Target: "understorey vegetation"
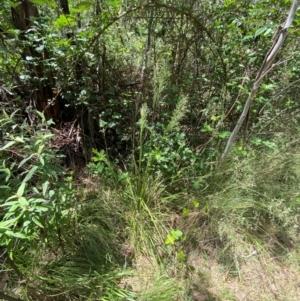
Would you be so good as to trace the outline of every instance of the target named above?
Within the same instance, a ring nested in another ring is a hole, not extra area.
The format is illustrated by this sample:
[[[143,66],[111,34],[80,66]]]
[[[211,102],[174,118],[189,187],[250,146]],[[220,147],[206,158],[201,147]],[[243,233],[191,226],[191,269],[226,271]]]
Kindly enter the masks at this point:
[[[124,301],[277,300],[290,301],[299,299],[300,166],[299,63],[299,1],[175,0],[3,0],[0,14],[0,300],[25,301],[79,300]]]

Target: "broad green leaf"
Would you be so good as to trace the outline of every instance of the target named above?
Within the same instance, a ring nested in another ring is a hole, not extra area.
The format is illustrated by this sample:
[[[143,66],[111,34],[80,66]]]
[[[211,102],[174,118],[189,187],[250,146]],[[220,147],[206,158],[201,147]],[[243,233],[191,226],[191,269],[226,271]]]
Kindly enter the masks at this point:
[[[264,36],[267,36],[268,34],[272,33],[272,29],[270,28],[269,28],[264,32]]]
[[[16,137],[15,139],[16,141],[21,143],[25,143],[24,139],[21,137]]]
[[[33,166],[26,176],[22,182],[23,183],[25,183],[31,179],[35,172],[38,168],[38,166]]]
[[[183,234],[182,231],[178,230],[171,230],[171,235],[176,239],[174,240],[178,240]]]
[[[46,194],[46,192],[47,190],[49,185],[49,181],[45,181],[42,185],[43,191],[42,191],[44,198]]]
[[[1,207],[11,206],[15,204],[19,204],[17,200],[15,201],[6,202],[0,206],[3,206]]]
[[[7,190],[5,189],[10,189],[10,187],[6,185],[0,185],[0,189],[2,189]]]
[[[27,198],[22,197],[21,196],[18,200],[21,205],[21,206],[25,207],[29,206],[29,204],[27,200],[25,199]]]
[[[49,208],[44,206],[35,206],[35,210],[36,209],[41,212],[45,212],[49,211]]]
[[[45,164],[45,162],[43,157],[41,156],[39,156],[39,160],[43,167]]]
[[[20,207],[18,203],[14,203],[16,204],[13,204],[10,208],[8,212],[13,212]]]
[[[24,220],[23,227],[25,228],[29,226],[31,222],[32,221],[27,220],[25,222]]]
[[[239,88],[246,93],[248,92],[247,86],[239,85],[238,84],[238,88]],[[248,88],[251,89],[251,87]]]
[[[186,256],[183,250],[179,249],[177,252],[178,259],[182,261],[185,261],[186,260]]]
[[[211,126],[206,123],[205,123],[202,128],[201,131],[202,132],[213,132],[214,130]]]
[[[20,186],[17,192],[17,194],[18,198],[22,197],[25,189],[26,184],[24,181]]]
[[[0,228],[8,228],[14,225],[18,220],[18,218],[14,218],[12,219],[0,222]]]
[[[272,142],[265,140],[267,141],[262,141],[262,145],[263,144],[268,147],[272,149],[276,148],[277,144],[276,146],[276,143]]]
[[[35,224],[41,228],[45,228],[44,227],[41,222],[40,222],[38,218],[34,217],[32,219]]]
[[[193,206],[196,208],[200,207],[199,206],[199,202],[195,200],[193,202]]]
[[[15,232],[8,230],[4,233],[9,236],[23,239],[27,239],[28,237],[25,235],[19,232]]]
[[[25,158],[19,163],[18,168],[22,167],[25,163],[33,157],[33,154],[31,155],[30,156]]]
[[[40,52],[44,51],[45,45],[43,44],[39,46],[34,49],[38,52]]]
[[[262,143],[262,139],[258,137],[254,136],[251,138],[251,141],[253,144],[258,146],[259,145]]]
[[[16,143],[16,141],[11,141],[9,142],[1,148],[0,147],[0,151],[4,150],[10,147]]]
[[[38,153],[39,156],[42,152],[45,146],[46,145],[40,145],[37,153]]]
[[[44,135],[43,134],[43,138],[44,140],[54,136],[53,134],[49,133]]]
[[[39,190],[35,187],[32,188],[35,193],[38,194],[39,194]]]
[[[107,124],[107,122],[103,120],[100,120],[99,126],[102,128],[106,126]]]
[[[45,121],[45,117],[43,113],[39,111],[35,110],[35,112],[39,115],[42,120],[43,124]]]
[[[101,161],[99,162],[104,161],[105,163],[106,159],[106,155],[104,151],[105,150],[101,150],[100,152],[95,149],[92,149],[93,154],[97,155],[93,157],[93,161],[96,162]]]
[[[217,121],[219,119],[223,117],[221,116],[212,115],[211,118],[212,121]]]
[[[154,150],[153,153],[154,156],[157,161],[159,161],[162,155],[162,153],[158,150]]]
[[[260,35],[265,32],[268,28],[265,26],[263,27],[258,29],[255,33],[254,37],[256,37]]]
[[[50,120],[47,120],[46,124],[49,126],[53,125],[51,124],[55,124],[55,123],[52,119],[48,119]]]
[[[250,64],[257,60],[257,57],[255,56],[253,57],[251,57],[248,63],[249,64]]]
[[[75,21],[73,17],[69,15],[65,16],[67,15],[59,15],[61,16],[57,19],[56,20],[56,25],[58,28],[71,27],[75,25]]]
[[[65,216],[69,214],[70,213],[70,209],[66,209],[66,210],[61,211],[62,216]]]
[[[165,239],[165,244],[169,244],[174,245],[175,241],[175,239],[172,235],[168,234],[166,240]]]
[[[29,201],[31,203],[35,203],[33,204],[38,203],[47,203],[48,201],[44,199],[40,198],[30,198]]]
[[[49,196],[51,199],[54,194],[55,196],[55,194],[54,190],[50,190],[49,192]]]
[[[189,215],[190,211],[188,208],[184,208],[182,214],[184,215],[182,216],[186,216]]]
[[[218,137],[222,138],[226,138],[230,136],[231,133],[228,131],[223,131],[219,133],[218,132]]]

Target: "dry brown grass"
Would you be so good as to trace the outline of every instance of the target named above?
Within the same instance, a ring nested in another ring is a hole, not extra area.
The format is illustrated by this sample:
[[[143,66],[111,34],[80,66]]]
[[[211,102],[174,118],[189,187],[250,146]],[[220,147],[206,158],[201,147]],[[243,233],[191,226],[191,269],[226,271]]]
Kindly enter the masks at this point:
[[[194,296],[198,290],[198,294],[207,295],[208,291],[215,299],[202,299],[207,301],[214,300],[259,301],[279,300],[282,301],[296,301],[300,300],[300,268],[297,262],[281,262],[276,258],[257,252],[249,252],[253,255],[246,259],[238,255],[234,260],[227,263],[220,261],[218,254],[218,250],[210,256],[206,254],[190,254],[189,259],[189,264],[195,268],[195,272],[192,276],[192,280],[194,284]],[[195,284],[203,282],[203,279],[206,279],[204,288]],[[193,300],[203,300],[196,298]],[[295,259],[297,255],[294,253]]]

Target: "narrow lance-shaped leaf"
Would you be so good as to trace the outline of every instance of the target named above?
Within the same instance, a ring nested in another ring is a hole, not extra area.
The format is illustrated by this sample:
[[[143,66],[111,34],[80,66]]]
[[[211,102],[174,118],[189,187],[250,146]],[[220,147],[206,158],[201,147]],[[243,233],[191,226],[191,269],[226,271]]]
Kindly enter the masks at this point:
[[[44,227],[38,218],[34,217],[32,219],[35,224],[41,228],[45,228]]]
[[[43,191],[43,193],[42,191],[44,198],[46,194],[46,192],[47,190],[49,185],[49,181],[45,181],[42,185]]]
[[[33,154],[25,158],[19,163],[18,168],[22,167],[26,162],[32,158]]]
[[[20,186],[17,192],[17,195],[20,199],[22,197],[25,189],[26,184],[24,181]]]
[[[6,235],[17,238],[23,239],[27,239],[28,237],[25,235],[19,232],[14,232],[9,230],[5,232]]]
[[[26,183],[27,182],[31,179],[38,167],[39,166],[33,166],[26,176],[22,182],[22,183]]]
[[[1,148],[0,147],[0,151],[4,150],[10,147],[16,143],[16,141],[11,141],[9,142]]]
[[[21,143],[25,143],[24,139],[21,137],[16,137],[15,139],[16,141]]]

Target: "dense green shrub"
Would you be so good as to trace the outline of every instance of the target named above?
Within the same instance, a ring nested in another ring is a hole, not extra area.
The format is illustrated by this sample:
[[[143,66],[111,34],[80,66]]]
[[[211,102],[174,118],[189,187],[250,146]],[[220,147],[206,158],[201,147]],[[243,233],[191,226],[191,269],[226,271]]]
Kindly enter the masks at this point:
[[[66,173],[59,167],[61,157],[54,149],[51,142],[54,136],[50,131],[51,120],[46,122],[43,115],[37,112],[36,117],[41,121],[34,130],[25,120],[22,124],[17,123],[17,114],[8,115],[4,110],[1,117],[1,128],[3,145],[0,150],[1,176],[0,197],[2,222],[0,222],[1,234],[0,244],[8,249],[12,257],[16,240],[22,239],[36,243],[41,240],[47,243],[57,245],[63,241],[62,232],[62,228],[66,227],[71,221],[71,210],[74,194],[72,187],[71,178],[66,177]]]

